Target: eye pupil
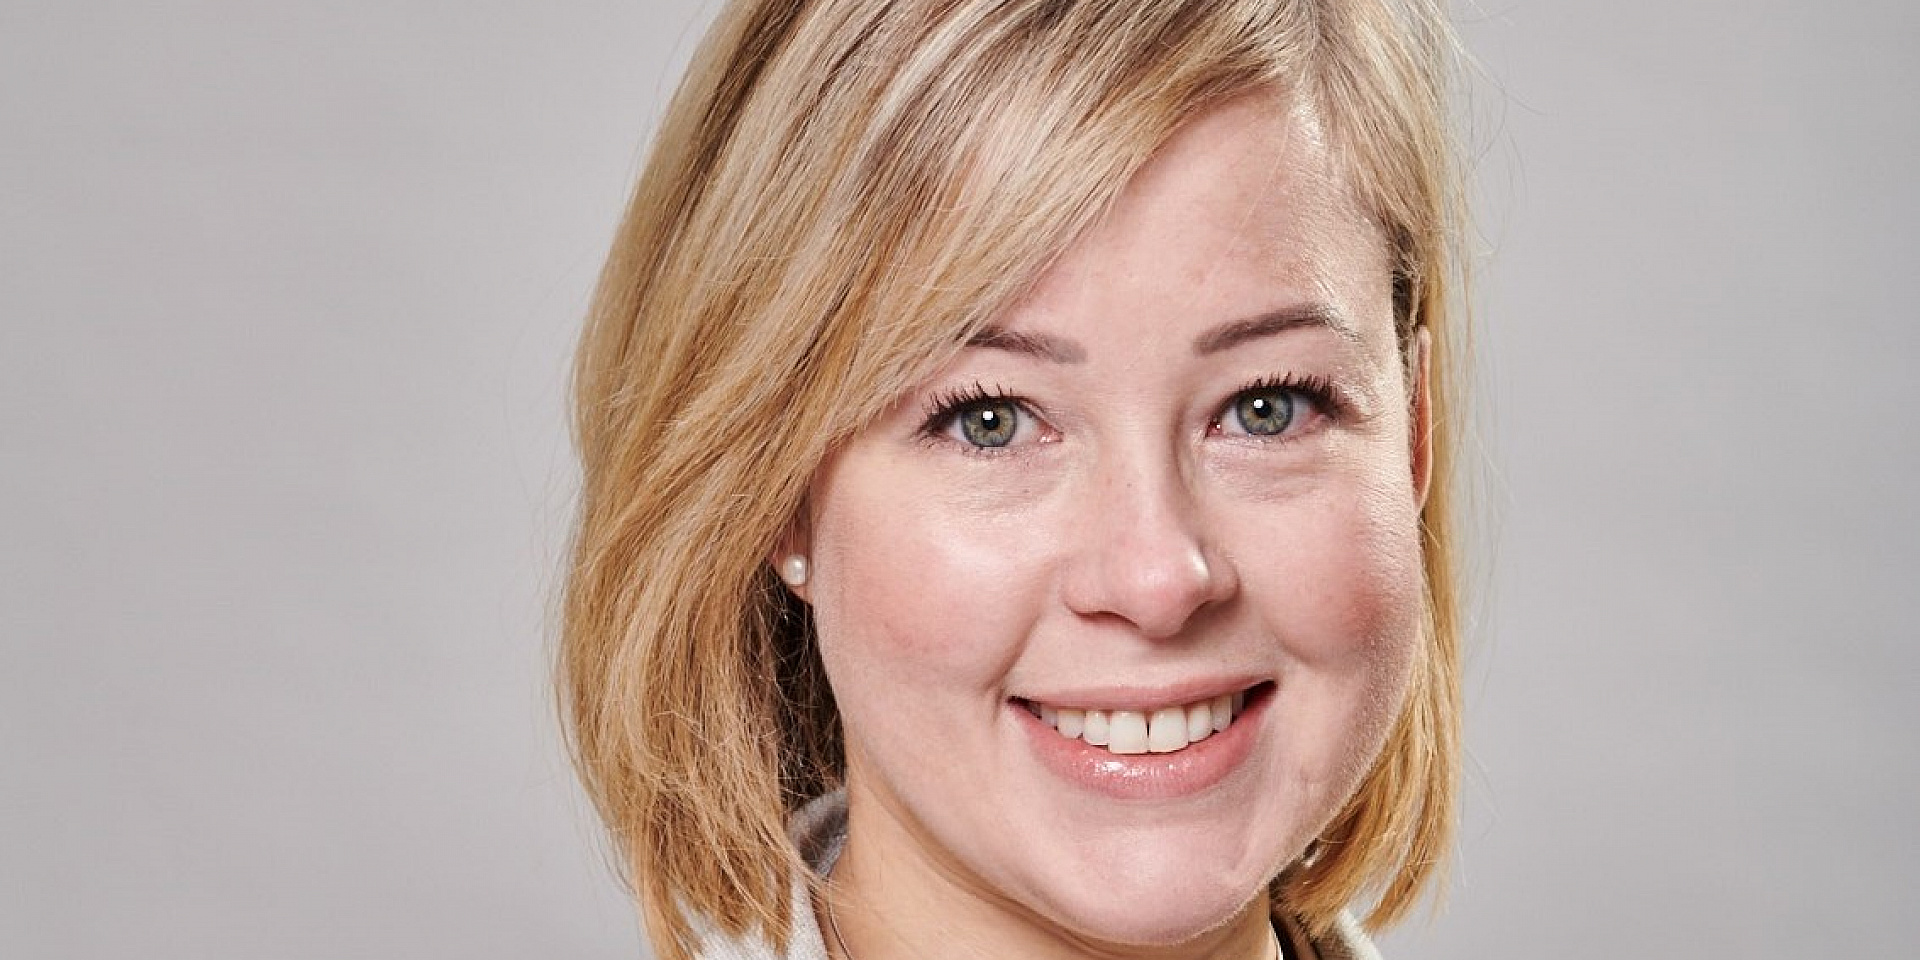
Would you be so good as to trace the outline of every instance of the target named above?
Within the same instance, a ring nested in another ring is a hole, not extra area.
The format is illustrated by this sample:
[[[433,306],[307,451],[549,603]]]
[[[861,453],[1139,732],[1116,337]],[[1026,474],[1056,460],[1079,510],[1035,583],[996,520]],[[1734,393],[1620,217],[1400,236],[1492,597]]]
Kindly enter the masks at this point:
[[[1001,400],[982,403],[963,411],[961,418],[962,432],[969,443],[979,447],[1004,447],[1012,440],[1017,422],[1017,413],[1010,401]]]
[[[1284,432],[1294,417],[1294,400],[1288,392],[1277,390],[1267,390],[1245,394],[1235,405],[1235,415],[1243,429],[1252,435],[1269,436]]]

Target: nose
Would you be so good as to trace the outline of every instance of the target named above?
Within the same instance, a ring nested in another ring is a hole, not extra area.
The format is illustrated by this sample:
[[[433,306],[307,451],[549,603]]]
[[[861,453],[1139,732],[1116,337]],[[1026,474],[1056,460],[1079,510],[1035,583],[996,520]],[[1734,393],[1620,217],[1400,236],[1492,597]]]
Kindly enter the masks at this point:
[[[1102,471],[1092,485],[1073,541],[1073,552],[1062,579],[1064,604],[1083,617],[1111,616],[1124,620],[1151,640],[1177,636],[1200,609],[1229,599],[1238,591],[1237,574],[1231,560],[1210,541],[1207,518],[1190,483],[1175,466],[1164,462]]]

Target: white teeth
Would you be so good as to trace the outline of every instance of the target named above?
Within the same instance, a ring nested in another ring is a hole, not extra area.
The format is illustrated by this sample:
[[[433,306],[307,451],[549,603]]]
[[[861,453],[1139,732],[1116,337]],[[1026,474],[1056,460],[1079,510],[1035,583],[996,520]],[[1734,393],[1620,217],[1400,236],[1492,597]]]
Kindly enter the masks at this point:
[[[1109,724],[1109,752],[1126,755],[1146,753],[1149,748],[1149,730],[1146,716],[1138,711],[1116,710],[1111,713]]]
[[[1147,738],[1148,749],[1155,753],[1168,753],[1188,746],[1186,709],[1179,707],[1171,707],[1158,710],[1153,713],[1148,725]]]
[[[1204,740],[1214,732],[1210,702],[1192,704],[1185,710],[1186,728],[1186,737],[1189,742]]]
[[[1085,711],[1083,738],[1087,744],[1098,746],[1108,746],[1110,742],[1109,735],[1109,718],[1106,711],[1094,710]]]
[[[1028,709],[1064,737],[1083,740],[1087,744],[1106,748],[1114,754],[1129,755],[1176,752],[1228,728],[1245,708],[1245,691],[1178,706],[1164,707],[1151,712],[1128,710],[1084,710],[1027,702]]]

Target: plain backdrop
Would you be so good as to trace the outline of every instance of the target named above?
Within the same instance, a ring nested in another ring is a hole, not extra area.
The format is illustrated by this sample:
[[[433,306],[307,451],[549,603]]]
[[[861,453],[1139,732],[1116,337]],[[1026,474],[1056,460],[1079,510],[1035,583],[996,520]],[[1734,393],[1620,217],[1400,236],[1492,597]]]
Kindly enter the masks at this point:
[[[563,417],[569,345],[649,132],[713,3],[468,1],[10,2],[0,9],[0,958],[624,958],[645,950],[566,765],[547,695],[550,612],[574,482]],[[1920,509],[1920,324],[1914,305],[1920,237],[1920,6],[1900,1],[1519,0],[1460,10],[1461,34],[1484,68],[1465,103],[1478,187],[1484,529],[1467,697],[1471,767],[1456,875],[1446,909],[1385,939],[1391,959],[1910,956],[1920,953]]]

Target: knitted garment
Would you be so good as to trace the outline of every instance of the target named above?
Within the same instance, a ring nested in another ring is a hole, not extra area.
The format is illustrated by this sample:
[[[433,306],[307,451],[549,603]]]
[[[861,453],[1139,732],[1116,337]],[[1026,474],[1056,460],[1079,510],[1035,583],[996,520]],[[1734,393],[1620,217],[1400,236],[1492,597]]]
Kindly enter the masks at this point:
[[[694,925],[700,939],[699,960],[828,960],[829,955],[804,882],[796,882],[791,897],[793,927],[788,950],[778,953],[769,942],[758,936],[729,937],[697,918]],[[788,831],[802,857],[818,875],[829,873],[845,845],[847,828],[847,806],[844,790],[818,797],[795,814]],[[1354,920],[1343,912],[1328,936],[1305,945],[1306,960],[1379,960],[1380,956]]]

